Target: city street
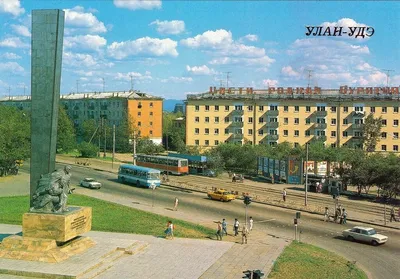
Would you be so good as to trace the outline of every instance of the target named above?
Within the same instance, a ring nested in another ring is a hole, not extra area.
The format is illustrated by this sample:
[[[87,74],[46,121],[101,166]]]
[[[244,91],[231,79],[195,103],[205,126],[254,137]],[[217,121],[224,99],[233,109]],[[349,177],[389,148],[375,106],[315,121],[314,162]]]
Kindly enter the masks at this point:
[[[152,190],[118,183],[116,174],[78,167],[74,167],[70,186],[77,188],[75,192],[127,205],[132,207],[189,221],[213,228],[215,227],[214,220],[227,219],[229,232],[232,233],[232,225],[234,218],[238,218],[240,222],[244,223],[244,204],[240,199],[227,203],[206,199],[206,194],[167,186],[156,189],[153,196]],[[400,274],[400,267],[397,260],[400,255],[400,236],[398,231],[390,229],[377,228],[377,230],[389,236],[389,240],[386,244],[376,247],[366,244],[349,242],[341,238],[341,230],[360,224],[350,222],[346,225],[322,222],[322,216],[302,212],[299,227],[301,241],[313,244],[337,253],[352,261],[356,261],[373,278],[392,278],[394,274]],[[248,216],[252,216],[254,220],[254,230],[278,237],[292,239],[294,235],[293,219],[296,211],[253,202],[248,208]],[[103,185],[102,189],[98,190],[85,189],[77,186],[83,177],[93,177],[99,180]],[[179,197],[179,207],[177,212],[171,211],[175,197]],[[27,165],[24,165],[21,176],[25,176],[28,184]],[[154,208],[152,206],[154,196]]]

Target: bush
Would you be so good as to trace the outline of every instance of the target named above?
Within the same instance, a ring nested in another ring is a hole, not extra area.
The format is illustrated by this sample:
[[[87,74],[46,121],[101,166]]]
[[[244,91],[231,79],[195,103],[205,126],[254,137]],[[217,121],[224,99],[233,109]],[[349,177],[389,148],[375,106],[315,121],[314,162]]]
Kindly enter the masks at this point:
[[[99,150],[98,146],[95,145],[87,142],[83,142],[78,145],[78,150],[81,154],[81,157],[89,158],[93,158],[96,157],[99,151]]]

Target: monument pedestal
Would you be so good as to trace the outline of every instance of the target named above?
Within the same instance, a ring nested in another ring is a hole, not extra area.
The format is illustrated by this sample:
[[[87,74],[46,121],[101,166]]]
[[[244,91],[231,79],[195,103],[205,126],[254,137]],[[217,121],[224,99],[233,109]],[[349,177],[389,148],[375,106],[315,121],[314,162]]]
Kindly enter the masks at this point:
[[[78,254],[95,245],[94,241],[87,237],[80,237],[79,235],[91,231],[92,211],[91,207],[78,207],[70,206],[68,212],[60,213],[25,213],[23,217],[23,237],[15,235],[5,238],[0,245],[0,257],[5,258],[24,260],[48,262],[53,263],[60,262],[67,259],[71,256]]]

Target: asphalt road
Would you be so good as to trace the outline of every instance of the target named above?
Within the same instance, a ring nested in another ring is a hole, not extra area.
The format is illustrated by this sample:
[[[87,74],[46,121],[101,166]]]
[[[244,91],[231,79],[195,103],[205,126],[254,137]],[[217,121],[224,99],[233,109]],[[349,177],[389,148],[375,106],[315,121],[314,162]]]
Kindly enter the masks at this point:
[[[232,226],[234,218],[238,218],[240,222],[244,223],[244,206],[242,200],[237,200],[228,203],[224,203],[207,199],[205,194],[164,186],[156,189],[154,196],[152,190],[119,183],[115,174],[78,167],[74,167],[70,186],[79,188],[79,181],[85,177],[94,177],[103,184],[102,189],[96,191],[114,195],[116,199],[121,198],[131,198],[133,203],[148,204],[150,212],[152,202],[157,207],[161,207],[166,210],[172,208],[175,196],[179,198],[179,210],[191,214],[185,216],[195,216],[187,219],[189,221],[215,227],[211,220],[220,220],[225,217],[228,222],[228,228],[232,233]],[[301,230],[301,241],[314,244],[343,256],[351,261],[355,261],[368,273],[371,278],[384,279],[400,277],[400,267],[399,263],[400,251],[400,233],[395,230],[384,230],[379,228],[378,231],[390,237],[386,244],[375,247],[367,244],[346,241],[341,236],[341,231],[359,224],[350,222],[346,225],[322,222],[321,216],[302,212],[298,229]],[[248,208],[248,216],[252,216],[254,220],[254,228],[277,237],[293,239],[294,235],[293,220],[295,216],[295,211],[256,203],[252,203]],[[25,172],[28,165],[21,170]]]

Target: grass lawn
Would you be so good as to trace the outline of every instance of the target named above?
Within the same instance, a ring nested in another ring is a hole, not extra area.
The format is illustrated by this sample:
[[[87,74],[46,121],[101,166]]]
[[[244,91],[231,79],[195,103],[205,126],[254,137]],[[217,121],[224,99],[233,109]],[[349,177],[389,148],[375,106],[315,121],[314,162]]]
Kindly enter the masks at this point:
[[[92,207],[92,230],[99,231],[130,233],[151,235],[158,236],[164,236],[164,232],[168,220],[171,220],[175,226],[174,234],[176,237],[193,238],[205,238],[215,234],[214,230],[198,225],[184,221],[142,211],[125,206],[81,195],[75,194],[69,196],[68,205],[76,205]],[[17,196],[15,197],[0,197],[0,223],[22,225],[22,214],[28,212],[29,206],[29,196]]]
[[[352,279],[367,278],[366,274],[361,270],[357,268],[354,264],[350,263],[345,259],[333,253],[309,244],[293,242],[283,250],[283,252],[276,261],[268,278],[281,279],[314,279],[312,278],[318,279],[322,278],[327,279],[331,278]]]

